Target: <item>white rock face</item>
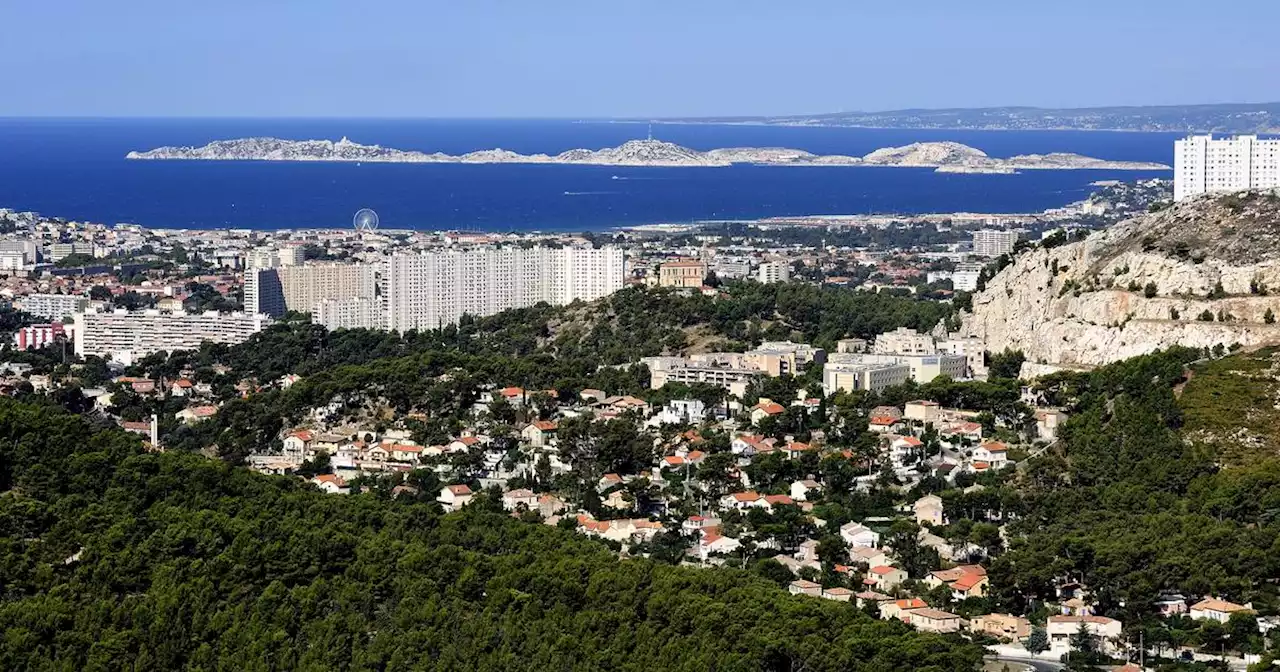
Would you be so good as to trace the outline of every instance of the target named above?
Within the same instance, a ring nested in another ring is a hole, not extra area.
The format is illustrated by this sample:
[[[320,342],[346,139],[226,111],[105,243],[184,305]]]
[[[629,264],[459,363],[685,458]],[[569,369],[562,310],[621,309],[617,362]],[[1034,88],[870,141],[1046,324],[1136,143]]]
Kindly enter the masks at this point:
[[[986,290],[974,296],[972,313],[964,317],[964,332],[984,337],[989,351],[1022,350],[1031,363],[1061,365],[1100,365],[1175,345],[1202,347],[1241,345],[1248,346],[1280,343],[1280,325],[1265,323],[1267,310],[1280,318],[1280,198],[1252,194],[1238,210],[1223,205],[1224,198],[1211,196],[1183,203],[1158,214],[1140,216],[1076,243],[1027,252],[987,283]],[[1156,295],[1145,296],[1149,282]]]
[[[839,155],[817,155],[802,150],[786,148],[721,148],[703,152],[660,140],[648,139],[628,141],[620,146],[595,150],[572,149],[553,156],[542,154],[526,155],[503,149],[480,150],[456,156],[439,153],[427,153],[355,143],[344,137],[337,142],[325,140],[287,140],[275,138],[252,138],[216,141],[200,147],[163,147],[144,152],[130,151],[125,158],[139,160],[227,160],[434,163],[539,163],[629,166],[720,167],[736,164],[843,166],[873,165],[881,166],[927,167],[967,172],[1012,172],[1018,169],[1050,168],[1054,169],[1099,168],[1118,170],[1148,170],[1169,168],[1161,164],[1107,161],[1071,154],[1014,157],[1010,159],[993,158],[974,148],[952,142],[917,143],[904,147],[879,149],[863,157]]]

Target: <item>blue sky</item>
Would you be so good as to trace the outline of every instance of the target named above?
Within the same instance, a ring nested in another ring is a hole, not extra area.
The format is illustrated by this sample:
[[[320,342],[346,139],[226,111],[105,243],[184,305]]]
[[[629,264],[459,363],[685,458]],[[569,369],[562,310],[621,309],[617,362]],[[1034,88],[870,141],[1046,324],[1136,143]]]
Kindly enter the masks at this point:
[[[1019,104],[1049,106],[1280,101],[1280,42],[1273,37],[1280,15],[1278,0],[1230,0],[1211,4],[1173,0],[772,0],[416,0],[412,1],[176,0],[0,0],[0,116],[283,116],[568,117],[762,114]]]

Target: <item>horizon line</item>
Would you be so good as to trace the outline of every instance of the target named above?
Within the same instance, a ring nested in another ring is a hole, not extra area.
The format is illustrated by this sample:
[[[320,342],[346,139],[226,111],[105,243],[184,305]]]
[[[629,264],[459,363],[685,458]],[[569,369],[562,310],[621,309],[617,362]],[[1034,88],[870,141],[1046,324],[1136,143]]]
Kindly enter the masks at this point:
[[[1154,104],[1114,104],[1071,106],[1056,106],[1013,104],[972,106],[904,107],[874,110],[850,110],[761,114],[738,113],[677,115],[668,114],[656,116],[644,115],[532,115],[528,116],[514,115],[417,115],[273,114],[91,114],[87,115],[65,114],[40,115],[0,113],[0,120],[260,120],[349,120],[353,119],[411,121],[601,121],[654,122],[706,119],[747,119],[809,117],[930,111],[935,112],[1007,109],[1046,110],[1147,109],[1174,108],[1253,106],[1280,106],[1280,100],[1270,101],[1263,101]]]

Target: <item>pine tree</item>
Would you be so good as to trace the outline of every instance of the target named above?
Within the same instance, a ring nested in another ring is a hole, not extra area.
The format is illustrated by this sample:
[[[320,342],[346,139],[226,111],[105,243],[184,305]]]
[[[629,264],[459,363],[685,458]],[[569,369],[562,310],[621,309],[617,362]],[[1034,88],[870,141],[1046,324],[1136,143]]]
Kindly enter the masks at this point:
[[[1025,648],[1030,652],[1034,654],[1040,653],[1049,649],[1049,642],[1046,630],[1038,626],[1032,628],[1031,632],[1025,643]]]

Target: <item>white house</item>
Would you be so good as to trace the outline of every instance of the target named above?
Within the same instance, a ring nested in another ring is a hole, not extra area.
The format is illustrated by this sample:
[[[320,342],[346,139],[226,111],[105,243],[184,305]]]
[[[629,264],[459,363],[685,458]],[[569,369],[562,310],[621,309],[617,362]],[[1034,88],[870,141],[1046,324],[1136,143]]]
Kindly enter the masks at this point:
[[[741,547],[741,543],[737,539],[723,536],[717,533],[705,532],[699,542],[699,550],[700,554],[712,555],[715,554],[729,554]]]
[[[464,484],[444,486],[437,500],[442,504],[446,511],[456,511],[470,503],[473,497],[473,493],[469,486]]]
[[[768,505],[765,499],[755,491],[747,491],[745,492],[733,493],[726,495],[721,498],[721,507],[743,510],[754,507],[763,507]]]
[[[1211,597],[1207,597],[1191,606],[1188,613],[1192,619],[1203,620],[1213,620],[1225,624],[1233,613],[1252,612],[1252,604],[1242,605]]]
[[[788,591],[794,595],[807,595],[820,597],[822,593],[822,588],[821,584],[802,579],[798,579],[789,583]]]
[[[503,494],[503,506],[506,511],[516,511],[522,506],[527,510],[533,511],[538,509],[538,498],[536,494],[530,490],[526,489],[513,489]]]
[[[912,436],[901,436],[892,440],[890,447],[890,459],[896,467],[903,467],[915,463],[921,454],[924,444],[920,439]]]
[[[939,421],[941,417],[941,410],[940,405],[936,402],[924,400],[909,401],[905,404],[903,416],[906,420],[911,420],[923,423],[935,423]]]
[[[1118,652],[1112,640],[1122,635],[1122,623],[1118,620],[1106,617],[1089,615],[1059,615],[1048,617],[1046,628],[1049,639],[1051,652],[1062,653],[1070,649],[1072,637],[1076,635],[1082,624],[1087,632],[1096,640],[1099,650],[1109,654]]]
[[[1007,455],[1008,447],[1003,443],[992,441],[986,441],[973,450],[973,458],[974,462],[986,462],[993,469],[1000,469],[1009,463]]]
[[[531,446],[537,448],[543,447],[549,444],[559,426],[556,422],[548,420],[539,420],[526,425],[521,431],[522,438]]]
[[[880,540],[880,535],[874,531],[860,523],[854,522],[844,524],[840,529],[840,535],[850,547],[864,547],[873,548],[879,546]]]
[[[283,454],[301,461],[306,459],[307,450],[313,438],[313,434],[307,430],[299,430],[291,433],[283,439]]]
[[[424,449],[422,446],[407,444],[393,444],[388,448],[389,458],[395,461],[415,463],[419,461]]]
[[[886,593],[891,591],[896,587],[907,580],[908,574],[900,568],[886,565],[872,567],[868,570],[864,584],[877,591]]]
[[[945,524],[945,520],[943,503],[940,497],[931,494],[920,498],[914,502],[912,506],[915,519],[918,524],[927,524],[938,526]]]
[[[797,501],[806,501],[811,494],[817,495],[821,489],[821,485],[812,479],[806,479],[793,482],[790,487],[790,496]]]
[[[349,492],[349,487],[345,480],[333,474],[320,474],[311,479],[322,491],[331,494],[345,494]]]

